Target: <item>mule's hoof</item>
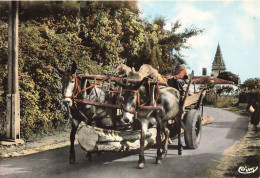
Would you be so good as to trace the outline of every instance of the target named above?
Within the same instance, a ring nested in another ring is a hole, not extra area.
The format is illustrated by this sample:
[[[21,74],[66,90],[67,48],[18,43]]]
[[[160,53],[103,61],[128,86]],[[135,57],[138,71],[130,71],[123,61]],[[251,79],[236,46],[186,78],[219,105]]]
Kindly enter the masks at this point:
[[[92,156],[89,156],[87,155],[86,157],[88,161],[92,161],[92,159],[93,161]]]
[[[162,154],[162,158],[163,160],[166,156],[166,153]]]
[[[75,163],[75,159],[69,159],[69,164],[74,164]]]
[[[161,154],[162,158],[163,159],[166,157],[167,153],[167,151],[163,151],[162,156]]]
[[[178,155],[182,155],[182,150],[178,150]]]
[[[174,143],[173,142],[170,137],[168,140],[169,145],[170,144]]]
[[[86,160],[92,161],[92,154],[91,153],[87,153],[86,158],[88,159]]]
[[[162,164],[162,160],[160,159],[156,159],[156,164]]]
[[[139,163],[138,166],[139,169],[143,169],[145,165],[144,163]]]

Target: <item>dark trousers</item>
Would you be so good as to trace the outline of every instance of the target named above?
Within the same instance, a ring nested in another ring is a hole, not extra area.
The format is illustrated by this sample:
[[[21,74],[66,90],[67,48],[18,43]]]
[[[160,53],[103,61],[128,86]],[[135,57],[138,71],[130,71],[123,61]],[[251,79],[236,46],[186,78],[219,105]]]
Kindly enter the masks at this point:
[[[260,124],[259,123],[260,114],[260,110],[257,108],[254,109],[256,110],[252,113],[251,118],[251,124],[256,125]]]
[[[183,86],[185,85],[185,81],[182,79],[176,79],[172,78],[168,80],[167,83],[168,85],[175,88],[179,91],[180,91],[181,95],[184,94],[185,91],[184,90]]]

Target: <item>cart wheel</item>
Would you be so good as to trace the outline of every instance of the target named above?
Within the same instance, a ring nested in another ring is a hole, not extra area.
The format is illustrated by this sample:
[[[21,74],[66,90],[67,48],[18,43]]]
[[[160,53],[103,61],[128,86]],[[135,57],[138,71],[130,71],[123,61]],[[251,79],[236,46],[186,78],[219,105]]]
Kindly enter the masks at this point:
[[[194,149],[198,148],[201,139],[202,129],[202,122],[201,115],[199,110],[191,109],[193,110],[191,110],[185,114],[184,119],[185,128],[184,137],[186,146],[190,149]]]

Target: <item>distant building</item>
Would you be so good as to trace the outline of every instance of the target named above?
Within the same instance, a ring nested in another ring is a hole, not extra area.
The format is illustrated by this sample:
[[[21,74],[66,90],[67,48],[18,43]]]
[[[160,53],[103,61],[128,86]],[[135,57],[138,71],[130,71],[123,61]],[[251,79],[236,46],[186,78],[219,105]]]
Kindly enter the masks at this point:
[[[230,81],[222,79],[217,78],[219,74],[226,71],[226,67],[223,58],[220,47],[220,45],[218,44],[216,52],[213,63],[212,64],[212,72],[210,76],[207,75],[207,68],[202,68],[202,76],[194,76],[193,79],[192,84],[193,82],[193,86],[190,87],[190,91],[193,92],[195,91],[196,92],[200,90],[200,88],[205,87],[205,86],[210,84],[214,85],[213,90],[215,91],[218,89],[220,89],[225,87],[229,87],[233,88],[233,91],[237,91],[238,87],[238,86],[235,85],[233,81]]]
[[[222,55],[221,50],[219,44],[218,44],[216,52],[213,63],[212,64],[212,76],[216,78],[217,78],[217,77],[220,73],[225,71],[226,69],[226,68]]]
[[[214,76],[194,76],[192,81],[193,85],[193,86],[190,87],[190,91],[192,92],[196,92],[200,91],[200,89],[208,85],[208,84],[212,84],[214,85],[213,89],[214,91],[221,88],[225,87],[229,87],[233,88],[233,91],[235,91],[239,88],[235,85],[234,86],[234,82],[232,81],[225,80],[213,77]]]

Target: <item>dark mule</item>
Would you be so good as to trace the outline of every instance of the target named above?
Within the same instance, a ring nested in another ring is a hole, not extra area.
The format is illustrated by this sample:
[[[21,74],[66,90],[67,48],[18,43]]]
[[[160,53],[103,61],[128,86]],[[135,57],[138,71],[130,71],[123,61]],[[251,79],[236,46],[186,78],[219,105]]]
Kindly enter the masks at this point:
[[[96,86],[91,87],[87,90],[83,90],[90,86],[90,83],[86,79],[82,79],[76,76],[77,65],[74,61],[71,68],[66,71],[63,71],[56,67],[58,71],[62,76],[62,88],[63,102],[69,106],[72,117],[72,128],[70,136],[70,154],[69,159],[70,163],[75,163],[75,152],[74,147],[75,135],[78,127],[81,121],[84,121],[85,123],[90,125],[95,124],[100,127],[106,125],[109,123],[113,122],[113,127],[115,127],[116,109],[113,109],[105,107],[98,107],[91,105],[84,104],[80,103],[75,103],[74,98],[103,103],[105,102],[112,104],[117,100],[114,98],[113,93],[104,92],[104,91]],[[92,156],[89,152],[87,156]]]
[[[168,128],[168,120],[175,119],[179,127],[178,134],[180,135],[181,124],[180,117],[177,117],[179,112],[179,92],[175,89],[171,87],[161,87],[159,91],[155,89],[152,93],[155,95],[155,100],[151,99],[149,101],[145,98],[152,98],[154,97],[146,94],[148,90],[145,79],[143,81],[133,87],[126,89],[124,91],[123,97],[121,101],[123,116],[122,114],[121,122],[124,124],[132,124],[134,121],[134,119],[138,119],[141,124],[140,152],[139,157],[138,167],[143,168],[145,163],[144,152],[144,142],[147,131],[149,124],[154,124],[156,120],[157,134],[156,138],[157,146],[157,152],[156,163],[160,164],[162,159],[166,156],[168,146],[168,142],[170,131]],[[151,105],[156,101],[157,105],[158,106],[162,106],[163,110],[141,110],[141,104],[142,106],[141,100],[146,101]],[[178,138],[179,154],[180,154],[182,147],[180,136]],[[161,130],[165,134],[165,139],[163,145],[161,142]],[[125,85],[124,88],[128,88]],[[158,98],[157,102],[156,98]],[[120,85],[123,86],[123,84]]]

